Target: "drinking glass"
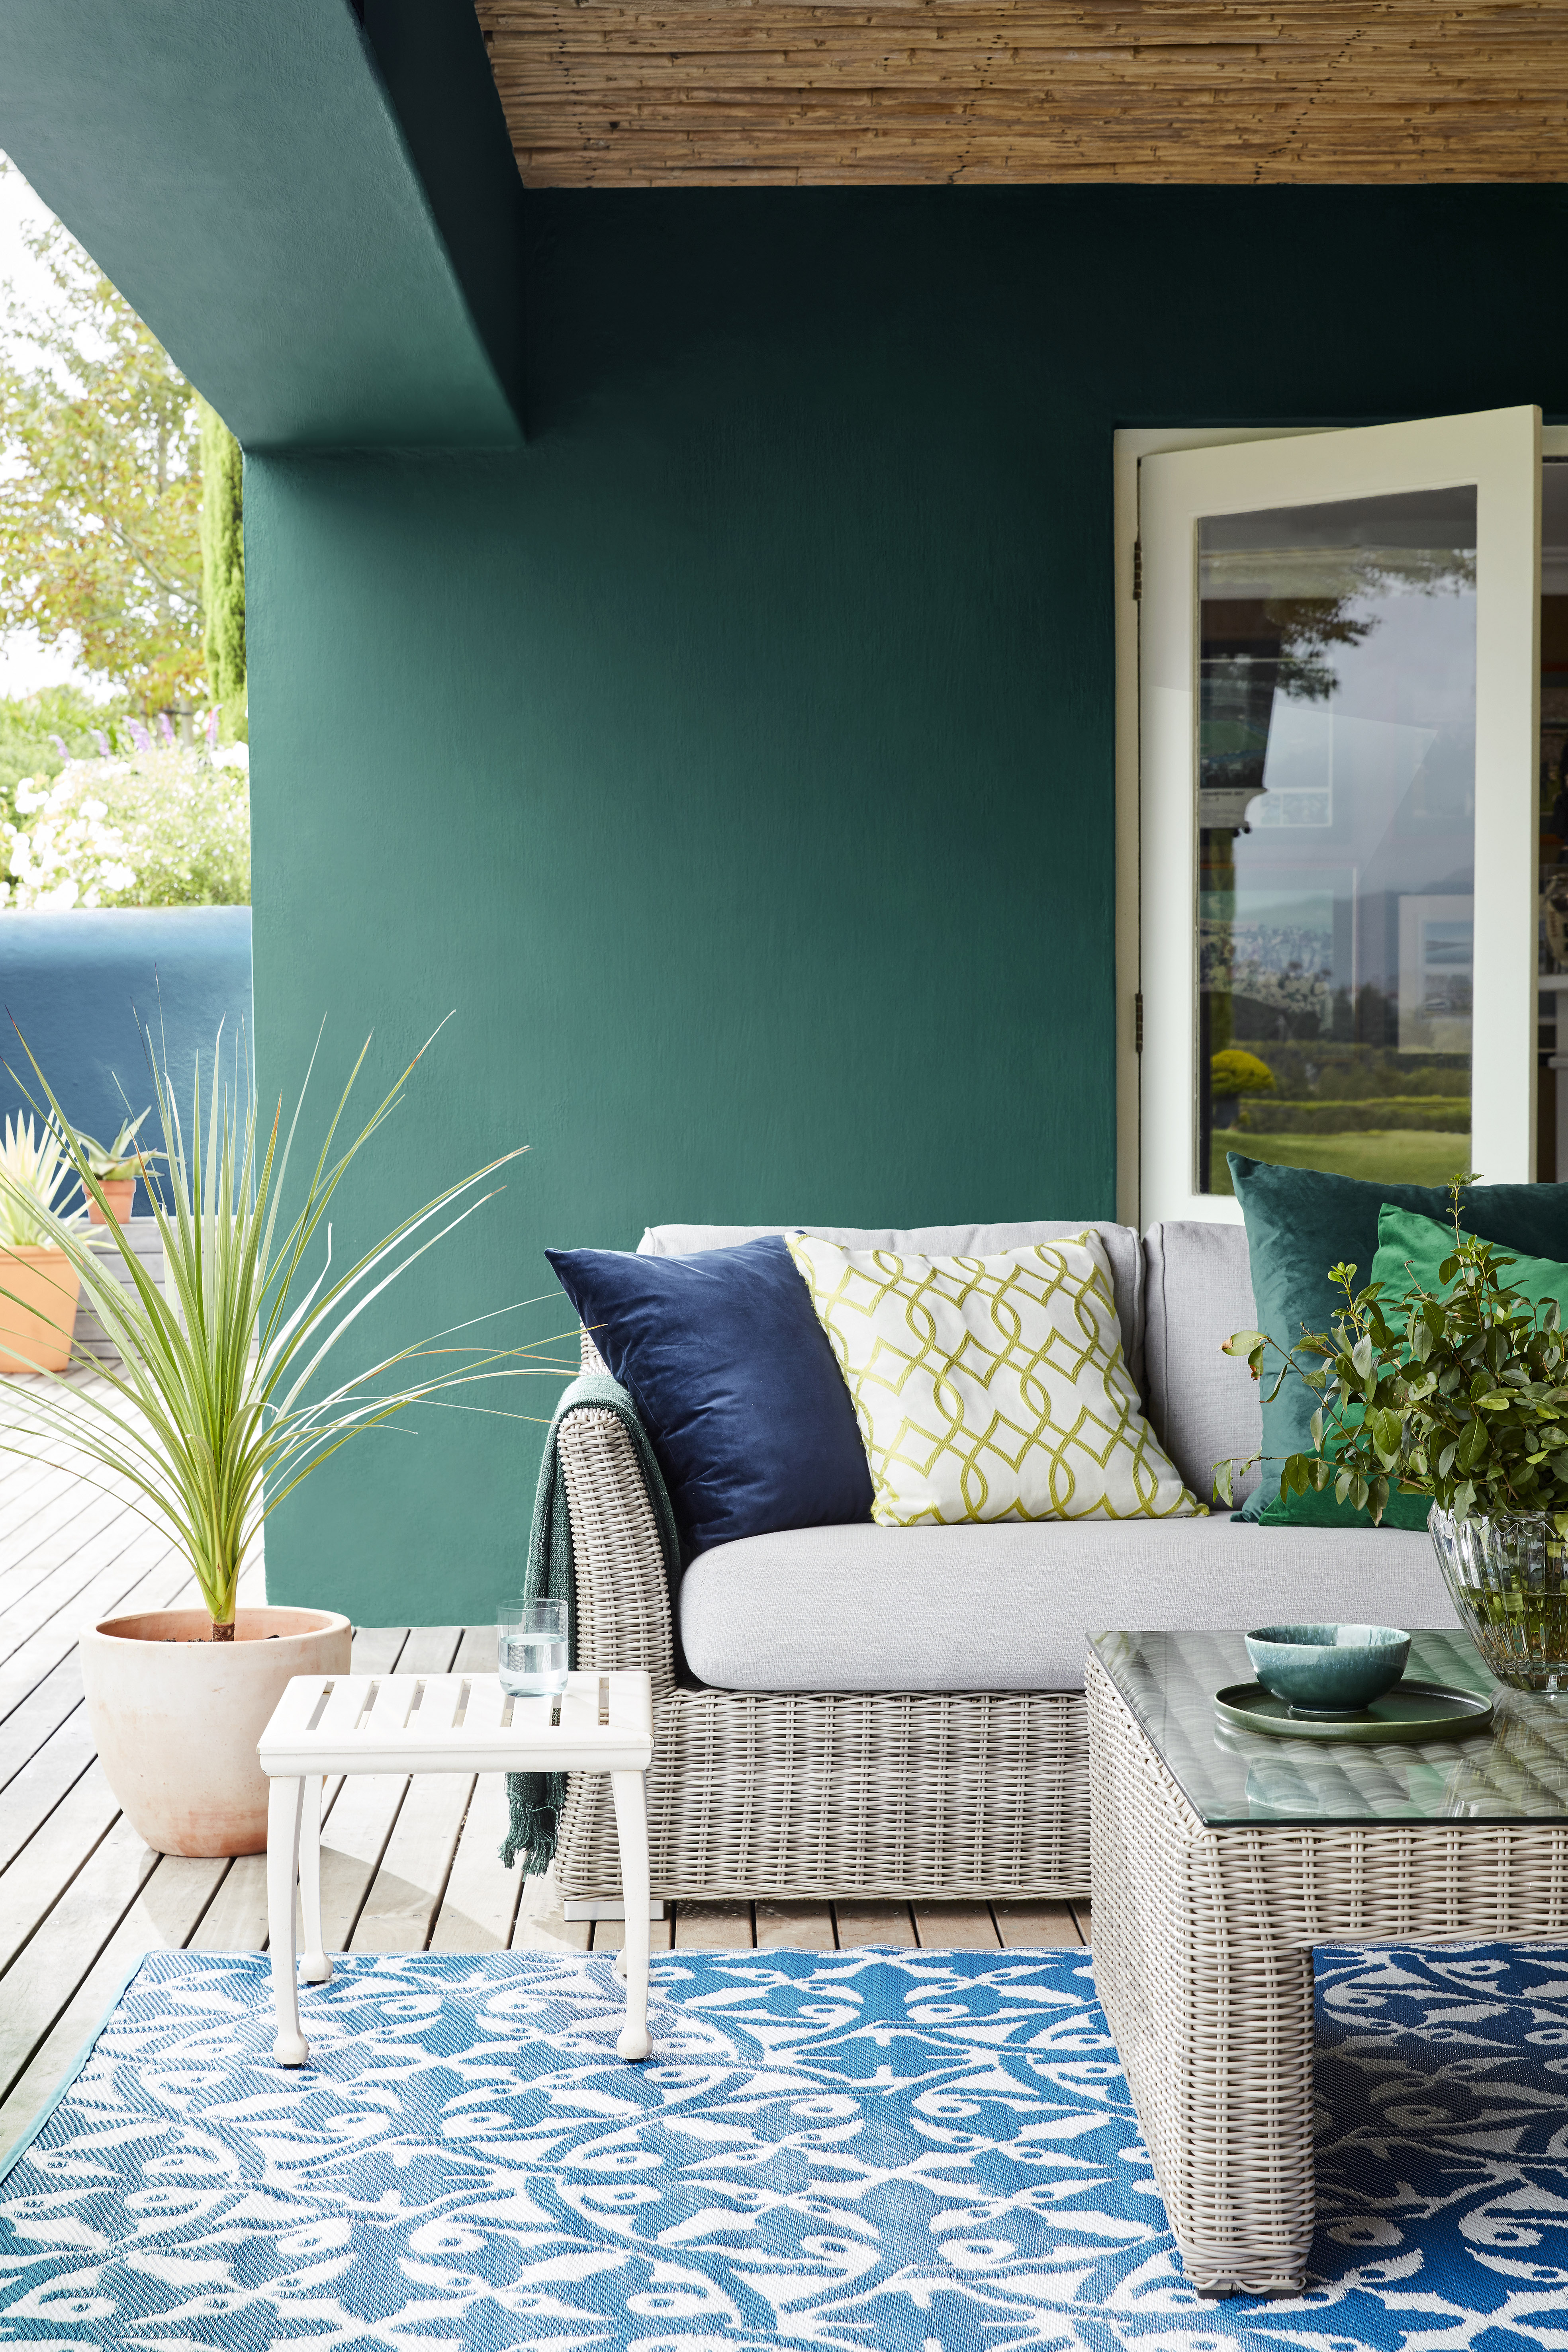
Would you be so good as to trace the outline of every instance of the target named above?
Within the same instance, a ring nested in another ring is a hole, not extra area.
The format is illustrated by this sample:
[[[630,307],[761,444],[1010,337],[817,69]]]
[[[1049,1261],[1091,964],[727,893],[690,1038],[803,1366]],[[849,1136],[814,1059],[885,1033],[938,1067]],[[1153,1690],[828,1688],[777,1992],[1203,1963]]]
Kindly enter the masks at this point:
[[[568,1608],[563,1599],[505,1602],[498,1611],[499,1675],[502,1688],[512,1695],[540,1695],[558,1692],[565,1686],[568,1675]]]

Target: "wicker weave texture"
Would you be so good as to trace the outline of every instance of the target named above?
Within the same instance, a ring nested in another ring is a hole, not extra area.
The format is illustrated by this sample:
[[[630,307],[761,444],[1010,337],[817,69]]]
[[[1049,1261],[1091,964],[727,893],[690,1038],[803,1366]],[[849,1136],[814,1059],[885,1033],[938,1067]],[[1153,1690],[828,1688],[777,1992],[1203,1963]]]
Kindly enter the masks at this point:
[[[1313,2031],[1311,1950],[1315,1943],[1561,1936],[1568,1927],[1568,1825],[1426,1822],[1208,1828],[1198,1820],[1098,1661],[1091,1656],[1086,1676],[1090,1733],[1091,1864],[1096,1979],[1189,2278],[1205,2292],[1296,2292],[1303,2285],[1316,2207],[1311,2140]]]
[[[585,1410],[569,1416],[561,1432],[561,1459],[572,1522],[577,1590],[577,1664],[588,1669],[647,1667],[654,1691],[655,1755],[647,1789],[653,1892],[667,1898],[843,1895],[1081,1897],[1089,1880],[1088,1724],[1079,1693],[883,1694],[739,1692],[677,1685],[668,1599],[656,1524],[627,1433],[614,1415]],[[616,1900],[620,1881],[613,1809],[597,1776],[571,1780],[556,1866],[562,1894],[574,1899]],[[584,1369],[600,1369],[584,1336]]]

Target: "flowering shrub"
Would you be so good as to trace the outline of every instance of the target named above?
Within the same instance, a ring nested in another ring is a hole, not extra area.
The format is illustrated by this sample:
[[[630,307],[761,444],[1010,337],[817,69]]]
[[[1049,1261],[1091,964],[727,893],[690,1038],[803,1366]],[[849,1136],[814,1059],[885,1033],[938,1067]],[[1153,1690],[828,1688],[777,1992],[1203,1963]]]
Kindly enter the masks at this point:
[[[8,869],[2,903],[16,909],[234,904],[249,902],[249,835],[247,756],[242,744],[225,749],[148,741],[128,756],[69,760],[52,782],[43,775],[17,783],[15,798],[19,821],[0,825],[0,840]]]

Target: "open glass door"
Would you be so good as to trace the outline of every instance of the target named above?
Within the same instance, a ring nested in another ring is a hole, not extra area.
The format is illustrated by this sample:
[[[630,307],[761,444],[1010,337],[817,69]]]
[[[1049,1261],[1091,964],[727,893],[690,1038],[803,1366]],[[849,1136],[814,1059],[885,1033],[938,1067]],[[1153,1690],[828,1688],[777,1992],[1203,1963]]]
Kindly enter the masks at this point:
[[[1235,1216],[1226,1152],[1388,1181],[1438,1182],[1474,1165],[1490,1181],[1536,1176],[1538,737],[1541,452],[1539,411],[1522,410],[1184,450],[1143,458],[1139,485],[1142,944],[1141,1218]]]

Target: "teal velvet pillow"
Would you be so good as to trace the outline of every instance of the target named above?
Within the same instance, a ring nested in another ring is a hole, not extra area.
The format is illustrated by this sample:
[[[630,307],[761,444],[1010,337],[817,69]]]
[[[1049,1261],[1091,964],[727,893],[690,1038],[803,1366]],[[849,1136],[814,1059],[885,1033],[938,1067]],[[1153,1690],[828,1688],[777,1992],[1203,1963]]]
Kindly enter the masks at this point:
[[[1385,1203],[1379,1215],[1379,1245],[1373,1263],[1372,1278],[1384,1286],[1384,1310],[1393,1320],[1393,1307],[1414,1287],[1441,1296],[1448,1286],[1440,1282],[1440,1268],[1452,1254],[1454,1240],[1452,1225]],[[1555,1298],[1568,1323],[1568,1263],[1516,1253],[1512,1264],[1499,1267],[1500,1277],[1505,1286],[1521,1292],[1535,1306]]]
[[[1302,1169],[1270,1165],[1232,1153],[1227,1161],[1246,1223],[1258,1327],[1285,1348],[1299,1343],[1303,1328],[1326,1332],[1342,1297],[1328,1281],[1328,1269],[1341,1259],[1356,1265],[1358,1286],[1371,1280],[1379,1244],[1379,1216],[1385,1203],[1440,1223],[1449,1208],[1447,1188],[1372,1182]],[[1241,1516],[1266,1525],[1373,1526],[1366,1514],[1335,1503],[1331,1491],[1280,1497],[1278,1487],[1283,1456],[1310,1450],[1310,1423],[1318,1398],[1299,1381],[1289,1378],[1271,1404],[1268,1400],[1273,1376],[1265,1372],[1261,1481]],[[1568,1184],[1466,1186],[1460,1209],[1466,1230],[1526,1256],[1568,1263]],[[1424,1528],[1429,1506],[1424,1497],[1394,1496],[1383,1525]]]

